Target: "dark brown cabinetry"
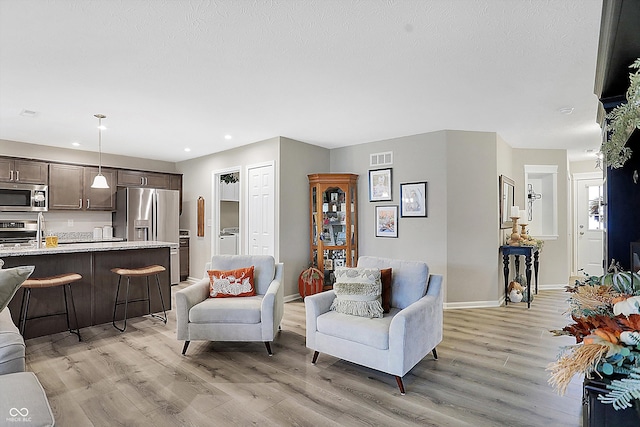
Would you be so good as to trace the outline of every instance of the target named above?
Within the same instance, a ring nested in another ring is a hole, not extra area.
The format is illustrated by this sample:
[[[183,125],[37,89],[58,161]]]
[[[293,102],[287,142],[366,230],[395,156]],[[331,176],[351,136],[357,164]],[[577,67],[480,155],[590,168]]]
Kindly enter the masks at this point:
[[[9,158],[0,158],[0,181],[5,182],[10,182],[30,184],[47,184],[48,178],[48,163],[38,161]]]
[[[102,168],[102,173],[105,177],[110,188],[104,189],[90,188],[94,178],[98,172],[98,168],[64,164],[50,164],[49,169],[49,210],[58,210],[111,211],[115,210],[116,171],[108,168]]]
[[[178,190],[179,192],[179,213],[182,214],[182,175],[181,175],[171,174],[173,175],[169,175],[170,181],[170,185],[169,189],[174,190]]]
[[[188,280],[189,272],[189,237],[180,237],[179,242],[180,269],[180,281]]]
[[[165,174],[152,172],[129,170],[118,170],[117,177],[117,185],[127,187],[131,186],[146,187],[165,189],[170,189],[170,174]]]

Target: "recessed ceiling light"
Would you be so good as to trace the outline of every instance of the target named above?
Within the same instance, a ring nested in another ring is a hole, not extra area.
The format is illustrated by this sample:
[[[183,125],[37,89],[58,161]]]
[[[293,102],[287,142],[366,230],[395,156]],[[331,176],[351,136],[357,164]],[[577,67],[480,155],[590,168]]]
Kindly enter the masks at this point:
[[[232,138],[232,136],[228,134],[227,134],[223,137],[227,140],[233,139]]]
[[[188,148],[184,148],[185,153],[186,152],[190,152],[191,150],[191,149],[187,147]]]
[[[21,117],[22,116],[34,118],[37,114],[37,112],[32,110],[24,109],[20,112]]]
[[[71,145],[75,147],[79,147],[81,144],[78,142],[72,142]]]
[[[563,107],[559,109],[559,111],[561,114],[568,115],[572,114],[574,110],[574,108],[570,107]]]

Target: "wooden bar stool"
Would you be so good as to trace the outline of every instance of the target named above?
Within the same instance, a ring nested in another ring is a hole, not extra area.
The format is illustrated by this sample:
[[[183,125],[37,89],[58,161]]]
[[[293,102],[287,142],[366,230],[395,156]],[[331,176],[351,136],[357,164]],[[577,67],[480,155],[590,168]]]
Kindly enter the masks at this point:
[[[160,319],[166,324],[167,322],[167,317],[159,279],[159,274],[166,271],[165,267],[158,265],[151,265],[139,268],[114,268],[110,270],[119,276],[117,289],[114,307],[112,324],[117,329],[122,332],[126,331],[127,317],[127,311],[128,303],[132,302],[147,301],[149,314],[153,317]],[[157,285],[160,296],[164,317],[151,313],[150,291],[149,284],[149,276],[155,275]],[[131,277],[146,277],[147,293],[146,298],[141,298],[133,300],[129,300],[129,295],[130,281]],[[119,328],[115,323],[117,306],[124,304],[124,323],[123,328]],[[122,303],[118,301],[121,281],[123,276],[127,276],[127,287],[125,299]]]
[[[75,273],[67,273],[54,276],[39,278],[30,278],[23,282],[21,287],[25,288],[23,294],[19,319],[20,327],[20,332],[24,337],[24,332],[27,320],[60,315],[65,313],[68,331],[78,336],[79,341],[81,341],[78,319],[70,284],[82,279],[82,275]],[[65,305],[65,312],[61,312],[36,316],[28,317],[28,308],[32,289],[56,287],[62,285]],[[67,289],[69,290],[75,321],[76,329],[71,329],[69,319],[69,314],[67,298]]]

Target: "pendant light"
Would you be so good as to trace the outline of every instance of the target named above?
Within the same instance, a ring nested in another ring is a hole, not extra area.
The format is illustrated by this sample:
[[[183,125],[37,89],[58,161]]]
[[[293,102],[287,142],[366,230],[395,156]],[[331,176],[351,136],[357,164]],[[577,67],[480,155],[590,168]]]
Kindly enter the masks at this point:
[[[106,116],[102,114],[95,114],[94,116],[99,119],[99,123],[98,127],[99,131],[99,169],[98,173],[95,177],[93,182],[90,188],[101,188],[105,189],[110,187],[109,186],[105,177],[101,172],[101,135],[102,127],[101,123],[102,119],[106,118]]]

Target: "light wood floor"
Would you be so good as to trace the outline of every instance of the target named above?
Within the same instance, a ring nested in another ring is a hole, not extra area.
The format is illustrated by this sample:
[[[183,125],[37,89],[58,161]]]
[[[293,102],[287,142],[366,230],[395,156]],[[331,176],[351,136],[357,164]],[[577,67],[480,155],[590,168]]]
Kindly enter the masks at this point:
[[[403,379],[408,393],[400,397],[394,377],[321,354],[316,366],[310,363],[312,352],[305,347],[305,319],[303,302],[287,303],[281,332],[273,344],[274,356],[269,357],[262,343],[224,343],[192,342],[186,357],[181,355],[182,343],[175,340],[175,314],[171,311],[167,325],[148,317],[131,319],[125,333],[119,333],[109,324],[82,329],[83,341],[67,333],[27,340],[27,369],[36,373],[46,391],[59,426],[408,426],[580,426],[581,384],[576,377],[564,397],[559,397],[547,383],[546,365],[555,359],[560,346],[573,343],[569,337],[554,337],[547,331],[565,326],[566,293],[559,291],[540,291],[529,310],[521,303],[499,308],[444,311],[444,340],[437,348],[439,361],[428,355]]]

